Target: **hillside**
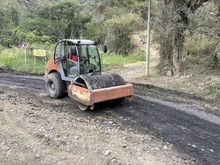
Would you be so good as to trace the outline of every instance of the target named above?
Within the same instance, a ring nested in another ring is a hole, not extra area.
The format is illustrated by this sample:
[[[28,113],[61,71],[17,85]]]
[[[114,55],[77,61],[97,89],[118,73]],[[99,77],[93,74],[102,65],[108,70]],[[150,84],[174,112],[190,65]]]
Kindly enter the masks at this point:
[[[33,0],[35,1],[29,0],[24,0],[26,1],[20,0],[5,0],[7,1],[0,2],[0,8],[3,10],[10,10],[10,8],[14,8],[19,9],[18,12],[24,16],[27,15],[28,12],[31,12],[36,11],[44,5],[44,4],[49,3],[54,3],[62,1],[60,0]]]

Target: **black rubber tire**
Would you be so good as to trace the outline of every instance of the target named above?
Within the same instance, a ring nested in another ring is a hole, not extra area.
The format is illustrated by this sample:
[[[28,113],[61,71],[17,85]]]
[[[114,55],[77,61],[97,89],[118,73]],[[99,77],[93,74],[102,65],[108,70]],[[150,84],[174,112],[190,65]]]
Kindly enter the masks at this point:
[[[60,73],[56,72],[54,72],[50,73],[47,77],[47,78],[45,82],[47,92],[50,97],[55,99],[64,97],[65,93],[65,86],[66,86],[64,81],[61,78]]]

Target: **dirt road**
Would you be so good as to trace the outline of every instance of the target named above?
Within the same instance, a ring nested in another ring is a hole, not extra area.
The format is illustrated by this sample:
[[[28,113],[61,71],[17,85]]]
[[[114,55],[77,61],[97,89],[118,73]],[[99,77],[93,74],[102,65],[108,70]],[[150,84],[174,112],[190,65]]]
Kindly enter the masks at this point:
[[[48,165],[52,164],[61,165],[165,165],[190,165],[194,164],[215,165],[220,164],[220,119],[218,115],[211,114],[205,110],[198,107],[199,103],[192,105],[189,98],[179,98],[175,95],[167,94],[166,92],[155,89],[151,86],[135,84],[136,95],[132,101],[126,100],[119,105],[100,105],[93,111],[80,111],[77,107],[73,100],[67,97],[59,100],[50,99],[46,94],[44,87],[43,76],[31,76],[17,75],[14,73],[4,73],[1,70],[0,78],[0,164],[5,165],[11,164],[22,165],[39,165],[43,164]],[[171,97],[162,97],[166,95]],[[187,104],[184,100],[188,100]]]

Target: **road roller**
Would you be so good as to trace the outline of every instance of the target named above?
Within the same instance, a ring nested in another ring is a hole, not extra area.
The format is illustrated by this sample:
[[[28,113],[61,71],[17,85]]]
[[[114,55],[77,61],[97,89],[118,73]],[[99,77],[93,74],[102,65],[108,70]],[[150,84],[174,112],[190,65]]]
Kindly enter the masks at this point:
[[[116,74],[102,74],[102,66],[101,57],[98,49],[97,42],[89,40],[67,39],[62,39],[57,43],[55,47],[54,56],[48,60],[45,71],[45,75],[44,78],[45,82],[46,90],[49,96],[54,99],[58,99],[63,97],[68,94],[69,97],[73,99],[81,110],[93,110],[96,104],[103,102],[111,102],[112,104],[119,103],[125,99],[125,98],[132,99],[134,94],[134,89],[132,84],[125,81],[120,75]],[[106,53],[107,51],[107,46],[103,44],[103,52]]]

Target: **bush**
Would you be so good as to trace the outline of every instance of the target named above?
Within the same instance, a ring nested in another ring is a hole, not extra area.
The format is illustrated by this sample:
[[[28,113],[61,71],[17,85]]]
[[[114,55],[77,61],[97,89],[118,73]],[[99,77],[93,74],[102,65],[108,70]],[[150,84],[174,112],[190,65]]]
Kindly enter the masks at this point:
[[[31,33],[32,34],[27,35],[27,41],[30,43],[51,43],[52,42],[50,37],[48,36],[37,36]]]
[[[218,81],[210,85],[209,89],[212,94],[215,94],[215,98],[218,99],[220,99],[220,81]]]
[[[14,47],[10,49],[5,49],[1,52],[0,57],[1,65],[2,63],[5,67],[10,68],[14,68],[14,66],[15,66],[19,65],[17,64],[21,62],[21,57],[24,57],[24,52],[19,50],[18,48]],[[22,58],[23,60],[24,62],[24,58]]]
[[[108,32],[109,32],[107,36],[108,43],[110,50],[114,50],[115,53],[120,54],[127,55],[131,53],[134,47],[131,42],[131,33],[134,31],[138,30],[139,27],[141,27],[143,21],[141,17],[139,15],[130,13],[130,14],[123,15],[119,16],[114,15],[112,18],[107,20],[106,22],[108,26]]]
[[[4,49],[2,45],[0,45],[0,55],[1,53]]]
[[[207,57],[207,56],[211,57],[215,51],[216,41],[216,39],[207,37],[207,36],[202,35],[198,35],[190,38],[187,38],[186,43],[186,48],[187,54],[191,55],[189,56]]]
[[[198,64],[206,67],[213,68],[217,68],[215,48],[216,46],[216,39],[214,38],[210,38],[207,36],[202,35],[198,35],[196,36],[190,37],[186,39],[185,50],[184,50],[186,54],[185,58],[186,58],[185,64],[190,65]]]

